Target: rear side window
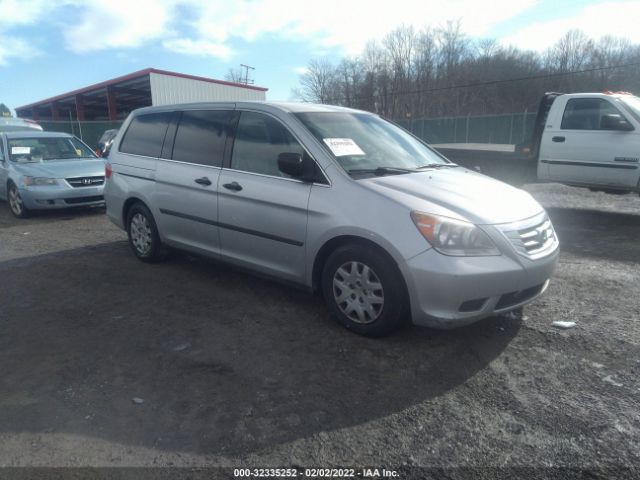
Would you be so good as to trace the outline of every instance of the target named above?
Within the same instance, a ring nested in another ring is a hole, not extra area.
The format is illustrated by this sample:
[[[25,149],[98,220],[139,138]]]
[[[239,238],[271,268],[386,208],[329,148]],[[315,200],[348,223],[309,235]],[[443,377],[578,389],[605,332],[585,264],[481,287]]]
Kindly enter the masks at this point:
[[[620,111],[609,102],[603,99],[597,98],[579,98],[568,100],[563,116],[561,125],[561,129],[588,130],[601,130],[602,117],[609,114],[617,114],[624,118]]]
[[[232,155],[231,168],[238,170],[280,177],[288,176],[279,171],[277,159],[280,153],[297,153],[302,155],[306,152],[289,131],[278,121],[266,115],[252,112],[242,112],[238,125]]]
[[[160,155],[168,125],[171,118],[172,112],[160,112],[140,115],[133,118],[120,145],[120,151],[124,153],[153,157],[159,157]]]
[[[231,120],[233,115],[233,111],[223,111],[212,110],[208,111],[184,111],[176,133],[173,150],[172,159],[179,161],[221,167],[222,163],[226,139],[229,133]]]

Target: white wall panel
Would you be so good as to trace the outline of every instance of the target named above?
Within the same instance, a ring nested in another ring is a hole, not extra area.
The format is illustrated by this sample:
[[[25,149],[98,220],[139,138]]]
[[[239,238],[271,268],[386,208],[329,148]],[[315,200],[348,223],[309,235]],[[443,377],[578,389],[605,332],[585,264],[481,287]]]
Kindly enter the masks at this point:
[[[175,104],[206,101],[232,101],[255,100],[266,100],[265,91],[257,90],[198,80],[154,73],[152,71],[150,78],[152,101],[152,105],[160,105]]]

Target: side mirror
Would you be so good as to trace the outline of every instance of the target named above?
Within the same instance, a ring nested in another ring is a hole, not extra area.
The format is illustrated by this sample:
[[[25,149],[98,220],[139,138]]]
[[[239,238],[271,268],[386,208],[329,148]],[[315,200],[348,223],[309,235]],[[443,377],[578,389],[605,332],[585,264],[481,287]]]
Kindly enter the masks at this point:
[[[278,167],[281,172],[294,178],[301,178],[304,173],[304,166],[305,162],[302,154],[287,152],[278,154]]]
[[[606,130],[629,131],[634,130],[634,127],[625,119],[619,114],[607,114],[603,116],[602,115],[600,128]]]
[[[290,152],[285,152],[278,155],[278,168],[283,173],[299,180],[312,183],[314,182],[325,183],[324,178],[320,173],[320,171],[314,160],[307,154],[302,154]]]

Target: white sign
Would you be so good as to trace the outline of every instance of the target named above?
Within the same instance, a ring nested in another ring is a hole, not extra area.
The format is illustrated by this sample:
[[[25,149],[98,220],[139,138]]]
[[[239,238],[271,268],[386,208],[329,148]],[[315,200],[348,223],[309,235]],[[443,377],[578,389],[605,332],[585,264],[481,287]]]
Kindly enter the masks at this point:
[[[11,152],[12,155],[17,155],[30,154],[31,150],[31,147],[12,147]]]
[[[331,150],[336,157],[352,155],[365,155],[361,148],[350,138],[325,138],[323,140]]]

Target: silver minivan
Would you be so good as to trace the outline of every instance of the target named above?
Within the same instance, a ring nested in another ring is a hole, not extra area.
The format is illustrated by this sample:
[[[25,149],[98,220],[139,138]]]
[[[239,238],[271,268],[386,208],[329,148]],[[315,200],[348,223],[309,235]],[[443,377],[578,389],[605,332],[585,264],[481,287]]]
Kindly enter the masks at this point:
[[[144,262],[160,261],[169,247],[216,258],[321,292],[332,315],[347,328],[370,337],[386,334],[406,322],[440,328],[451,328],[522,307],[543,293],[558,262],[558,240],[546,212],[528,193],[456,165],[401,128],[371,113],[327,105],[246,102],[150,107],[136,110],[128,117],[115,139],[106,169],[105,197],[109,219],[127,232],[134,255]]]

